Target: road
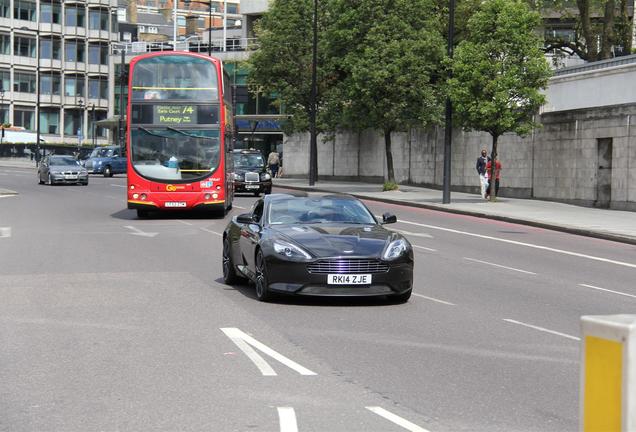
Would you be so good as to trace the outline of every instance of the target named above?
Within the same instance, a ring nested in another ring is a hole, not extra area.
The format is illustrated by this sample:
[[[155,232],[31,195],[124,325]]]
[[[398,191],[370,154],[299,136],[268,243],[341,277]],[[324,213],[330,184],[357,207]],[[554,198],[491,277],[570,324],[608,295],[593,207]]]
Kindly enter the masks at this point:
[[[258,303],[251,286],[225,286],[221,279],[221,233],[227,221],[180,213],[141,221],[125,207],[125,177],[91,177],[89,186],[39,186],[33,169],[0,168],[0,186],[20,192],[17,196],[0,198],[0,402],[0,431],[323,431],[330,432],[373,431],[575,431],[578,425],[579,331],[580,315],[632,313],[636,304],[636,247],[502,222],[372,202],[367,203],[374,213],[394,212],[400,221],[390,228],[404,232],[416,249],[415,294],[406,305],[391,305],[379,300],[286,298],[274,303]],[[232,215],[248,210],[255,198],[237,198]]]

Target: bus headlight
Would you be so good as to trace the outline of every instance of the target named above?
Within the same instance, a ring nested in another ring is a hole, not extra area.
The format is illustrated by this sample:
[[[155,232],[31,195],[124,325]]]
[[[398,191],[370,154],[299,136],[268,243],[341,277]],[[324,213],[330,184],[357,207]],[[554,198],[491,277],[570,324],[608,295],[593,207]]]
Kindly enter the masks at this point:
[[[207,192],[204,196],[205,201],[206,200],[209,200],[211,197],[212,196],[208,193]]]
[[[139,198],[139,194],[135,193],[132,195],[133,199],[137,199]]]
[[[262,173],[261,176],[261,180],[263,181],[267,181],[271,179],[271,176],[267,173]]]

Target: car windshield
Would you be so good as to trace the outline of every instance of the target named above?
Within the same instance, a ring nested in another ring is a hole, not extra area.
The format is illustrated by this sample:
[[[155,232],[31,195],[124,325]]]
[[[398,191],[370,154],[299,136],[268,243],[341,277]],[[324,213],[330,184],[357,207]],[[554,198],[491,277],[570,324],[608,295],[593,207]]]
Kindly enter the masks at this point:
[[[264,160],[262,154],[243,154],[239,153],[233,155],[234,159],[234,164],[235,168],[241,168],[260,167],[264,166]]]
[[[50,165],[55,166],[73,166],[80,165],[78,161],[71,157],[52,157],[50,160]]]
[[[377,224],[372,215],[360,201],[353,199],[341,197],[322,197],[318,198],[306,197],[295,197],[287,199],[277,199],[272,201],[269,208],[268,220],[271,225],[288,224],[336,223],[355,224]]]

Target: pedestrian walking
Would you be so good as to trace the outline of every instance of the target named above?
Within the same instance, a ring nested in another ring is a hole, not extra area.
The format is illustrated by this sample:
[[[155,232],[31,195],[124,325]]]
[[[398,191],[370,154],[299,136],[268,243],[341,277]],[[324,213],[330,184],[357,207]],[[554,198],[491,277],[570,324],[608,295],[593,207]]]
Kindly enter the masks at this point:
[[[268,156],[268,158],[267,163],[271,172],[272,177],[277,177],[277,175],[280,163],[280,158],[278,153],[274,150],[273,151],[272,150]]]
[[[488,199],[492,192],[492,186],[493,182],[491,179],[492,162],[493,161],[489,160],[486,165],[486,177],[488,181],[488,184],[486,193],[485,198]],[[499,187],[500,183],[500,175],[502,167],[500,160],[496,159],[495,166],[495,178],[494,182],[495,186],[494,188],[495,192],[495,197],[498,196]]]
[[[480,187],[482,199],[486,197],[486,191],[488,182],[486,178],[486,166],[490,159],[487,155],[487,151],[484,147],[481,152],[481,155],[477,159],[476,165],[476,169],[478,173],[480,181]]]

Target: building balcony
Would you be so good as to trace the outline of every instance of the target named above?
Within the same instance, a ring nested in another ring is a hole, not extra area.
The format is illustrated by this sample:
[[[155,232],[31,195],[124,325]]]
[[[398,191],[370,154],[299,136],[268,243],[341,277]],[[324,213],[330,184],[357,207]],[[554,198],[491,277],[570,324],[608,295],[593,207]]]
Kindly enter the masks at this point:
[[[88,106],[94,105],[96,109],[108,109],[109,106],[108,99],[100,98],[89,98],[87,103],[87,107]],[[90,112],[89,110],[89,114],[90,116]]]
[[[58,70],[62,69],[62,62],[61,60],[51,59],[40,59],[40,70]]]
[[[59,107],[61,104],[61,96],[57,95],[41,94],[40,97],[40,105],[43,106],[48,106]]]
[[[40,26],[40,34],[62,34],[62,30],[63,28],[61,24],[41,23]]]
[[[88,7],[90,8],[99,7],[104,7],[117,6],[117,2],[115,0],[114,5],[112,1],[108,0],[87,0],[86,2]]]
[[[11,27],[12,25],[12,21],[10,18],[0,17],[0,26],[5,27]]]
[[[89,30],[87,36],[89,40],[102,40],[107,41],[109,40],[111,35],[110,32],[102,30]]]
[[[63,34],[65,38],[85,38],[86,36],[86,28],[82,27],[72,26],[64,26],[64,29]]]
[[[65,73],[70,73],[85,72],[86,70],[86,63],[82,62],[64,62],[64,68],[63,68]]]
[[[13,60],[13,56],[9,55],[1,54],[0,57],[0,63],[7,64],[11,64]]]
[[[38,30],[37,22],[32,21],[22,20],[15,19],[14,21],[13,19],[13,24],[14,28],[22,30],[26,29],[34,31]]]
[[[13,97],[14,103],[18,104],[23,103],[36,103],[37,98],[35,93],[34,93],[13,92]]]
[[[87,73],[91,75],[108,75],[109,71],[109,67],[108,65],[88,64],[88,66]]]
[[[11,60],[13,61],[9,60],[9,63],[13,62],[12,63],[17,66],[26,66],[36,68],[37,64],[36,58],[28,57],[17,56],[13,56],[9,58],[13,59]]]

